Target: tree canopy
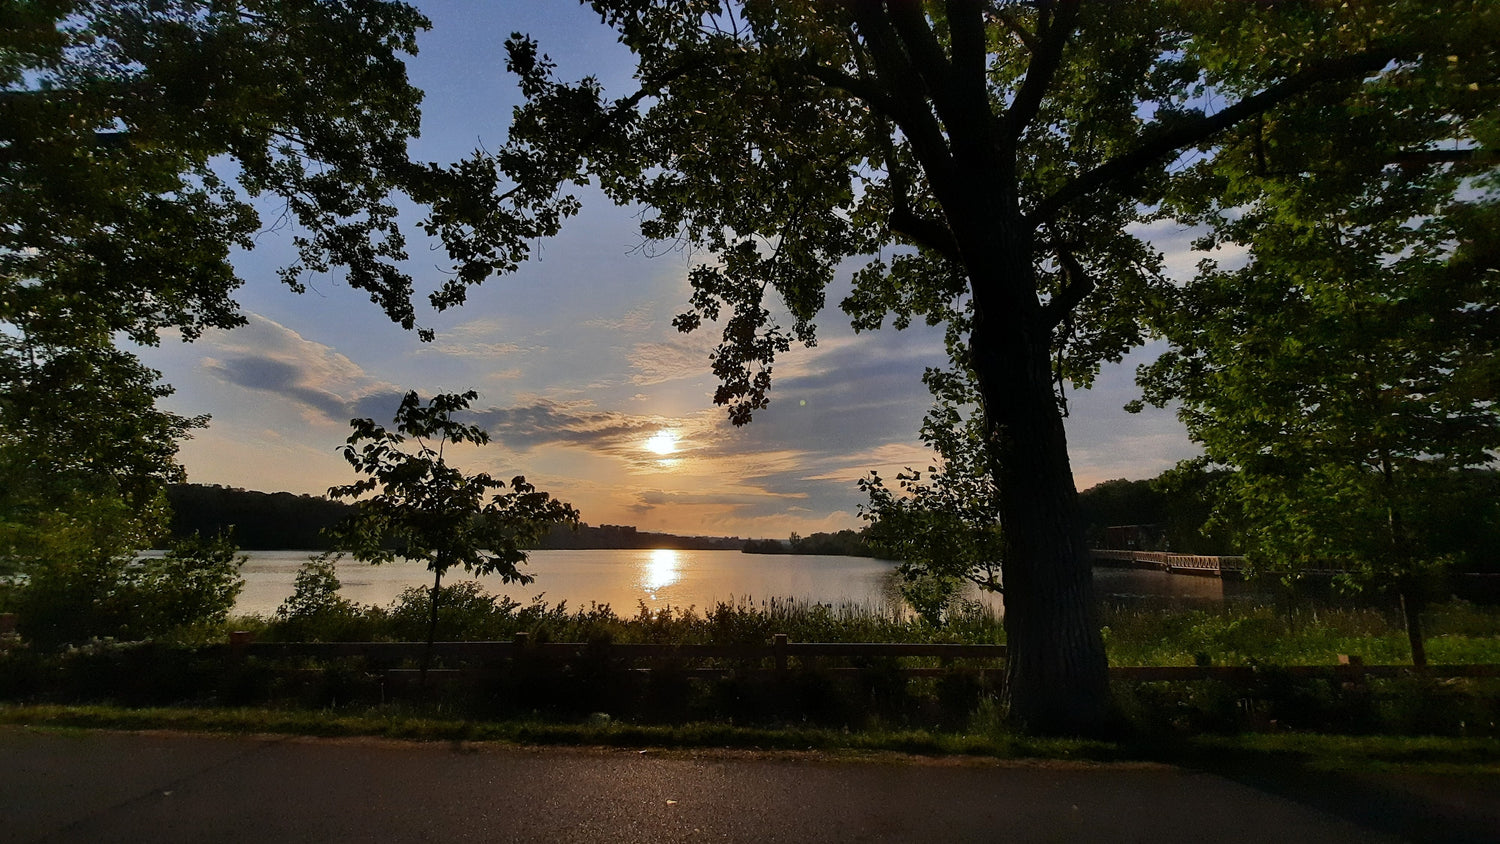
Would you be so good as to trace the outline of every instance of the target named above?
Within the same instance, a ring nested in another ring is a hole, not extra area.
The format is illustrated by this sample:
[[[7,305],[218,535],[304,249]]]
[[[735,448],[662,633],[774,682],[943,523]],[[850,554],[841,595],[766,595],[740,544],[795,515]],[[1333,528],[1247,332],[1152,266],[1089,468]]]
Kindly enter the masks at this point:
[[[1500,251],[1495,234],[1500,173],[1480,156],[1495,138],[1500,62],[1490,57],[1450,56],[1342,100],[1320,102],[1315,113],[1269,114],[1209,161],[1191,166],[1162,212],[1205,227],[1202,247],[1234,247],[1247,252],[1239,267],[1206,260],[1191,283],[1171,292],[1159,322],[1173,349],[1142,374],[1150,399],[1182,401],[1182,417],[1210,460],[1239,469],[1226,477],[1226,508],[1240,525],[1252,568],[1292,579],[1304,568],[1345,569],[1350,587],[1393,589],[1406,602],[1414,656],[1423,661],[1418,608],[1433,589],[1431,574],[1449,560],[1436,540],[1451,513],[1443,493],[1459,484],[1455,470],[1490,465],[1500,441]],[[1412,144],[1430,138],[1434,123],[1455,134],[1459,148],[1413,153]],[[1402,104],[1392,115],[1373,110],[1388,99]]]
[[[1259,4],[837,0],[827,2],[596,0],[590,4],[635,54],[640,91],[608,98],[594,79],[562,82],[536,42],[518,34],[506,44],[527,103],[517,112],[508,144],[495,156],[512,213],[543,218],[572,208],[565,184],[595,182],[617,201],[644,205],[643,236],[689,244],[710,256],[692,270],[690,308],[676,322],[685,331],[718,320],[723,338],[711,361],[731,420],[743,424],[769,401],[772,363],[796,341],[811,343],[828,286],[851,258],[861,263],[843,307],[860,330],[922,318],[955,329],[958,369],[974,379],[1002,534],[1011,714],[1036,729],[1093,730],[1105,714],[1105,671],[1056,388],[1064,379],[1086,386],[1102,361],[1115,359],[1144,336],[1143,317],[1166,291],[1155,251],[1138,235],[1183,176],[1184,162],[1244,150],[1256,123],[1358,118],[1300,147],[1293,165],[1311,168],[1344,152],[1328,140],[1376,134],[1383,146],[1426,166],[1447,167],[1453,142],[1469,157],[1475,123],[1435,118],[1474,84],[1487,85],[1498,25],[1492,4],[1415,2]],[[1328,114],[1326,106],[1353,99],[1362,107]],[[1429,103],[1428,84],[1448,92]]]
[[[366,291],[390,318],[409,328],[418,324],[396,200],[463,205],[469,175],[409,160],[407,144],[418,132],[421,93],[408,83],[404,61],[428,21],[409,4],[384,0],[39,0],[0,4],[0,468],[4,473],[0,523],[9,527],[0,554],[46,541],[42,512],[80,523],[99,511],[101,497],[120,494],[128,511],[143,512],[163,483],[181,479],[176,442],[207,420],[164,413],[153,405],[171,390],[115,341],[154,345],[168,331],[190,341],[209,328],[231,328],[244,322],[233,296],[241,283],[230,257],[267,224],[257,209],[270,200],[283,203],[280,224],[292,225],[297,258],[280,276],[298,290],[306,273],[341,268],[350,287]],[[154,517],[119,535],[122,542],[146,548],[162,523]],[[428,291],[436,308],[462,300],[463,281]],[[455,246],[455,261],[468,279],[479,273]],[[444,214],[434,209],[425,223],[439,226]]]

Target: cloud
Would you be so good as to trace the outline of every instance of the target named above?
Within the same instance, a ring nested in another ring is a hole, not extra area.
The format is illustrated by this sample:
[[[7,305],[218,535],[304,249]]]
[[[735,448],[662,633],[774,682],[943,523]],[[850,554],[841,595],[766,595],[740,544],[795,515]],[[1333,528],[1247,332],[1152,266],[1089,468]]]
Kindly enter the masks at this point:
[[[613,318],[601,318],[584,321],[583,325],[589,327],[615,333],[642,334],[651,331],[655,324],[654,320],[651,315],[652,308],[648,305],[642,305],[628,311],[621,316]]]
[[[547,351],[545,346],[524,346],[513,340],[500,340],[507,335],[503,320],[492,318],[468,321],[438,332],[436,339],[430,344],[424,344],[416,351],[417,355],[441,355],[450,357],[492,359],[517,355],[538,353]]]
[[[545,399],[538,399],[529,404],[507,408],[494,407],[472,413],[470,417],[488,430],[495,441],[513,450],[526,451],[545,445],[566,445],[607,452],[617,451],[626,444],[642,440],[666,424],[660,417],[632,415],[616,411],[600,411],[587,402],[561,402]]]
[[[923,415],[931,405],[931,397],[920,378],[925,367],[943,364],[947,359],[939,338],[884,331],[855,338],[837,338],[808,350],[794,350],[775,368],[770,407],[757,413],[753,422],[725,437],[724,449],[729,452],[793,447],[810,459],[839,458],[892,443],[913,442]]]
[[[258,315],[250,314],[246,325],[234,331],[206,337],[200,342],[210,347],[213,353],[199,360],[201,368],[211,376],[231,385],[271,394],[334,422],[346,422],[354,408],[374,397],[400,393],[394,386],[369,376],[361,367],[344,355],[323,344],[308,340],[293,330]]]
[[[305,372],[295,364],[267,357],[254,357],[246,355],[224,359],[204,358],[202,364],[204,368],[222,380],[240,387],[272,393],[309,407],[330,418],[336,418],[345,414],[348,404],[344,398],[309,381]]]
[[[632,384],[639,386],[650,386],[688,378],[703,378],[711,372],[709,355],[717,343],[712,331],[699,331],[681,338],[663,342],[652,342],[636,344],[626,354],[633,372],[629,379]]]
[[[1189,440],[1185,427],[1177,418],[1174,408],[1147,408],[1137,415],[1125,412],[1122,406],[1141,395],[1133,377],[1136,367],[1155,359],[1166,348],[1164,343],[1156,342],[1132,351],[1120,364],[1105,366],[1091,390],[1069,393],[1071,414],[1065,421],[1075,479],[1078,489],[1084,489],[1101,481],[1120,477],[1136,479],[1152,477],[1181,460],[1196,456],[1201,450]]]
[[[1209,232],[1204,226],[1188,226],[1174,220],[1162,219],[1143,224],[1135,224],[1128,227],[1128,233],[1145,240],[1163,253],[1163,268],[1167,278],[1184,283],[1196,276],[1198,263],[1209,258],[1222,267],[1232,269],[1243,265],[1248,259],[1248,248],[1238,244],[1226,244],[1209,251],[1197,251],[1192,248],[1193,241]]]
[[[802,514],[812,512],[804,505],[811,503],[807,494],[800,492],[778,492],[751,486],[741,486],[723,491],[672,491],[651,489],[635,492],[634,500],[626,509],[639,516],[658,514],[663,511],[678,519],[688,517],[697,522],[761,520],[791,515],[803,518]]]

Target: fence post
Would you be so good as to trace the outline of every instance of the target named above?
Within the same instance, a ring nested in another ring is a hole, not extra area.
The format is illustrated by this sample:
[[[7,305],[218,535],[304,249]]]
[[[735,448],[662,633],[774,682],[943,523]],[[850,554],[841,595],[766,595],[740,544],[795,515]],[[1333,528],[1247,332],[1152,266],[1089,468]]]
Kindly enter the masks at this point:
[[[787,669],[787,652],[788,638],[786,634],[775,634],[773,641],[773,650],[775,661],[775,666],[778,674],[784,674]]]
[[[514,656],[518,658],[523,655],[529,644],[529,634],[525,632],[516,632],[513,637]]]
[[[1362,657],[1354,655],[1339,654],[1338,659],[1345,688],[1360,688],[1365,685],[1364,664]]]
[[[230,652],[231,658],[236,661],[240,661],[245,658],[248,647],[254,640],[254,633],[249,631],[232,631],[229,636]]]

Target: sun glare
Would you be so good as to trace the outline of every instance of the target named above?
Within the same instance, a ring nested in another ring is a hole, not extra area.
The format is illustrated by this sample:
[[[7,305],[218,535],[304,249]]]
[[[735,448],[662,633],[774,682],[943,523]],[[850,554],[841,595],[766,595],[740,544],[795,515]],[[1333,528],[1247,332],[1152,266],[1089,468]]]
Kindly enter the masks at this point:
[[[646,441],[645,445],[648,450],[658,455],[663,456],[675,453],[677,445],[677,436],[669,430],[660,430]]]
[[[646,591],[652,593],[651,597],[655,599],[655,594],[658,590],[676,583],[680,578],[680,563],[677,551],[669,549],[654,549],[651,553],[642,573],[642,585]]]

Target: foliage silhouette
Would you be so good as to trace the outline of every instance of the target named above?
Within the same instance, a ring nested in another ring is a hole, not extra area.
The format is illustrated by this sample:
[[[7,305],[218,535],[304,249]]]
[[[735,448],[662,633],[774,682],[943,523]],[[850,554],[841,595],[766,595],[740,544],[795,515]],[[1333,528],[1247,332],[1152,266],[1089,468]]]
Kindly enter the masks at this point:
[[[438,394],[424,404],[415,391],[405,394],[395,414],[396,431],[389,431],[367,418],[350,420],[353,430],[342,450],[343,457],[364,479],[330,489],[330,497],[357,499],[355,514],[333,531],[336,547],[374,565],[395,560],[398,556],[423,562],[433,574],[428,635],[429,649],[436,634],[443,576],[456,567],[475,575],[499,575],[503,582],[529,583],[533,578],[517,567],[528,559],[523,548],[539,539],[552,524],[577,521],[578,515],[572,507],[531,486],[522,475],[511,479],[509,492],[500,493],[507,485],[485,473],[470,475],[448,464],[444,452],[449,446],[486,444],[490,438],[482,428],[456,420],[453,415],[466,409],[477,393]],[[423,657],[424,678],[429,659]]]

